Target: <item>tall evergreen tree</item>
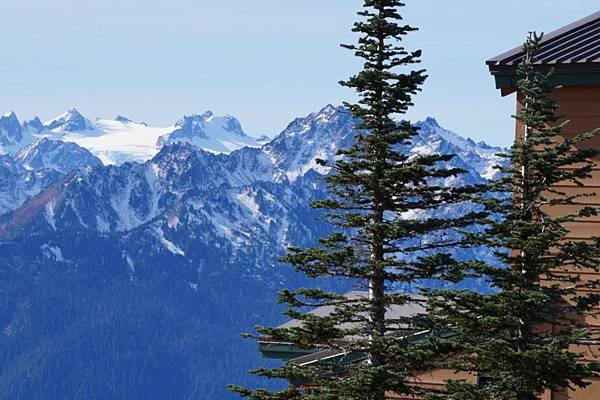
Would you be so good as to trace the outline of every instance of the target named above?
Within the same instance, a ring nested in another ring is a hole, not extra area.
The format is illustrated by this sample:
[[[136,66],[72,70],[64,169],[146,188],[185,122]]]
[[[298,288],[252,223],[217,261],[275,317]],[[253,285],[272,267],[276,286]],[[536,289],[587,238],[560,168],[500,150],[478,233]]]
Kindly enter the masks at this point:
[[[558,390],[570,387],[585,387],[585,379],[597,374],[598,364],[586,363],[578,345],[600,338],[583,323],[586,316],[596,315],[600,299],[595,291],[600,283],[596,278],[586,279],[580,274],[587,272],[597,272],[600,267],[600,239],[574,240],[566,227],[571,222],[599,214],[596,208],[576,205],[585,203],[585,197],[565,192],[564,185],[582,186],[584,180],[590,176],[598,150],[583,146],[595,133],[580,134],[574,137],[562,134],[567,122],[560,123],[559,105],[551,96],[553,89],[549,82],[552,72],[543,73],[539,71],[535,61],[542,37],[532,33],[524,45],[525,56],[518,68],[518,87],[523,106],[515,117],[522,128],[508,156],[511,167],[501,168],[505,176],[495,183],[499,196],[488,200],[488,206],[499,218],[489,221],[489,228],[482,238],[495,249],[497,258],[507,268],[498,268],[483,262],[470,272],[489,281],[498,291],[490,296],[469,291],[430,290],[432,344],[456,355],[438,362],[438,366],[471,373],[478,377],[477,382],[462,380],[449,381],[444,392],[429,395],[431,399],[490,400],[535,400],[547,389]],[[561,206],[577,211],[559,216]],[[452,330],[454,336],[444,337],[437,335]]]
[[[463,202],[482,189],[476,186],[447,188],[443,181],[464,172],[447,164],[453,155],[431,154],[409,156],[407,151],[418,130],[406,121],[399,122],[396,117],[405,114],[426,78],[422,68],[403,73],[402,68],[410,69],[420,62],[421,51],[408,51],[402,45],[403,37],[417,29],[403,23],[399,10],[404,4],[398,0],[366,0],[353,31],[360,35],[357,45],[343,45],[365,61],[363,69],[341,85],[357,90],[360,100],[355,104],[344,104],[358,121],[355,145],[339,151],[337,161],[328,165],[332,173],[326,177],[332,197],[315,203],[315,207],[326,210],[326,219],[334,228],[334,233],[320,240],[317,247],[305,249],[293,248],[285,259],[297,270],[313,278],[346,279],[369,290],[368,295],[349,297],[316,289],[282,290],[278,301],[288,305],[287,316],[301,321],[301,326],[287,329],[257,328],[260,336],[308,349],[337,351],[363,361],[348,363],[317,362],[305,365],[291,363],[279,368],[253,371],[260,376],[310,384],[290,387],[282,391],[254,390],[238,387],[230,388],[251,399],[341,399],[382,400],[388,392],[416,395],[420,390],[414,383],[412,375],[425,368],[430,355],[408,336],[405,331],[415,328],[416,319],[412,316],[391,318],[387,312],[391,307],[411,304],[420,300],[394,290],[401,286],[417,285],[422,279],[452,279],[452,271],[464,269],[464,264],[452,258],[449,249],[471,245],[468,237],[458,231],[483,218],[482,212],[468,211],[453,218],[434,217],[445,207]],[[334,310],[330,315],[320,316],[306,311],[319,306],[329,306]]]

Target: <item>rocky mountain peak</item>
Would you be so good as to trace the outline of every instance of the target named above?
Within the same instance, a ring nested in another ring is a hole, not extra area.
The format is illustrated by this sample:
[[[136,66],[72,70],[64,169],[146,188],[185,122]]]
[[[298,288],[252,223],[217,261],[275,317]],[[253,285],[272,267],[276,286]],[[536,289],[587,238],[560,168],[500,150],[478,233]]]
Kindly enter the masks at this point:
[[[74,143],[68,143],[47,138],[42,138],[19,151],[14,159],[29,170],[50,170],[58,172],[62,174],[88,167],[93,167],[102,165],[100,160],[87,150]]]
[[[45,128],[42,122],[39,117],[38,118],[37,116],[32,119],[23,123],[23,129],[26,130],[31,130],[36,133],[42,132]]]
[[[435,118],[431,117],[427,117],[426,119],[421,122],[422,127],[423,126],[427,126],[433,128],[439,128],[441,127],[437,120]]]
[[[158,147],[162,147],[166,145],[182,141],[190,143],[217,153],[228,153],[234,150],[244,147],[257,147],[261,145],[257,140],[247,135],[243,130],[239,121],[235,118],[229,115],[221,116],[217,116],[210,111],[200,114],[185,116],[176,123],[172,132],[160,137],[157,143]]]
[[[13,111],[6,113],[0,117],[0,146],[7,146],[12,145],[21,141],[23,137],[23,129],[15,113]]]
[[[67,112],[59,116],[48,122],[44,125],[46,129],[51,130],[60,130],[69,132],[73,132],[84,131],[93,129],[93,124],[86,118],[75,108],[72,107],[67,110]]]

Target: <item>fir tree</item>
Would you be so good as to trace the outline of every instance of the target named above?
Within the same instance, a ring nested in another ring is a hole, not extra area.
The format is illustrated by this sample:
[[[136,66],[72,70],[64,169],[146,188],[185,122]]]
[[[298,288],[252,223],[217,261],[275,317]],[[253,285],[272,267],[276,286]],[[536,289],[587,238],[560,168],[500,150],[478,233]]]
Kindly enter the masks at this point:
[[[478,377],[477,382],[462,380],[449,381],[444,392],[429,395],[430,399],[491,400],[535,400],[547,389],[580,388],[586,386],[585,379],[595,375],[599,366],[585,362],[575,345],[599,338],[582,322],[587,315],[595,315],[600,298],[592,289],[598,289],[598,279],[585,280],[580,273],[597,271],[600,267],[600,239],[580,240],[571,239],[565,224],[599,214],[593,207],[578,206],[573,214],[557,215],[558,206],[572,206],[585,203],[585,197],[566,194],[560,185],[581,186],[594,167],[592,159],[599,151],[581,146],[595,134],[589,133],[571,137],[563,135],[565,124],[557,114],[559,106],[551,95],[553,88],[548,84],[552,72],[541,73],[534,63],[542,37],[532,33],[524,45],[524,58],[518,68],[518,87],[523,106],[515,117],[523,127],[508,156],[511,166],[501,169],[505,176],[494,183],[499,196],[487,201],[487,205],[499,218],[489,221],[489,229],[481,238],[494,248],[498,259],[506,268],[498,268],[483,262],[469,272],[480,278],[487,279],[497,291],[491,295],[483,295],[471,291],[437,290],[429,292],[432,345],[449,352],[453,356],[438,362],[437,366],[471,373]],[[438,334],[453,331],[453,336],[444,338]]]
[[[279,368],[253,371],[256,375],[309,384],[292,386],[278,392],[232,387],[231,389],[250,399],[360,399],[383,400],[386,393],[417,394],[422,390],[414,385],[413,374],[426,368],[431,355],[409,336],[417,327],[415,317],[390,318],[386,313],[392,306],[407,305],[420,300],[396,291],[397,287],[415,286],[423,279],[453,279],[453,270],[461,270],[466,267],[450,255],[450,249],[470,245],[469,237],[458,232],[483,218],[484,213],[468,211],[454,218],[434,217],[445,207],[462,203],[483,188],[477,186],[446,188],[444,181],[464,171],[447,166],[453,155],[430,154],[410,156],[407,151],[418,130],[408,122],[396,120],[408,110],[426,78],[424,69],[414,69],[404,73],[401,68],[411,69],[420,62],[421,51],[407,51],[402,45],[403,38],[416,29],[403,23],[399,10],[404,4],[397,0],[366,0],[353,31],[360,35],[357,45],[343,45],[365,61],[363,69],[341,85],[357,90],[360,100],[355,104],[344,104],[358,121],[355,145],[339,151],[337,161],[328,165],[332,172],[326,177],[332,197],[315,203],[315,207],[326,210],[326,219],[334,228],[334,233],[321,239],[318,246],[306,249],[292,248],[286,259],[296,270],[314,278],[344,279],[368,289],[368,295],[349,297],[316,289],[282,290],[278,301],[289,306],[286,315],[302,322],[301,327],[282,329],[261,327],[256,329],[262,337],[307,349],[335,351],[354,359],[353,363],[321,362],[304,365],[291,363]],[[325,304],[335,310],[328,316],[317,316],[306,311]]]

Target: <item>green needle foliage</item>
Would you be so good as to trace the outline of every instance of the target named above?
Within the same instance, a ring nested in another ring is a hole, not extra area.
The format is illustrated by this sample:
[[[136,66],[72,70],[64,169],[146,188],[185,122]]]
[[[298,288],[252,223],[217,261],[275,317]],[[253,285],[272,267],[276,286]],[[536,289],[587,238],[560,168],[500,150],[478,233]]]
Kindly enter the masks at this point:
[[[542,37],[532,33],[524,45],[525,56],[518,69],[519,79],[518,86],[523,106],[515,118],[524,127],[508,156],[513,167],[502,169],[505,177],[498,181],[496,190],[504,195],[488,202],[489,209],[502,217],[490,222],[485,238],[492,247],[498,249],[496,255],[508,268],[500,269],[482,263],[472,273],[488,280],[498,291],[492,295],[484,295],[468,291],[437,290],[429,291],[432,344],[452,355],[437,366],[471,373],[478,377],[478,382],[456,380],[448,382],[445,393],[430,394],[429,399],[482,400],[535,400],[547,389],[556,390],[586,387],[585,379],[594,376],[598,370],[598,364],[585,362],[581,349],[573,346],[599,340],[596,333],[584,325],[584,317],[596,314],[600,299],[596,291],[600,282],[591,275],[580,275],[585,272],[597,272],[600,267],[600,239],[578,240],[571,238],[566,227],[570,222],[598,214],[598,209],[583,206],[572,208],[577,212],[557,216],[558,206],[572,206],[586,203],[586,196],[575,196],[565,193],[564,185],[581,186],[590,175],[598,149],[584,148],[585,141],[591,139],[595,133],[582,134],[572,137],[563,135],[565,124],[557,114],[559,106],[551,97],[552,87],[548,84],[551,73],[537,71],[535,60]],[[454,336],[442,338],[436,335],[452,329]]]
[[[421,51],[408,51],[402,45],[403,37],[417,29],[403,23],[399,10],[404,4],[397,0],[366,0],[353,31],[360,36],[357,45],[343,45],[365,61],[363,69],[341,85],[357,90],[359,102],[344,105],[358,121],[356,141],[351,147],[339,150],[335,163],[320,162],[331,167],[331,174],[326,177],[332,197],[315,203],[315,207],[326,210],[326,218],[335,232],[319,240],[318,246],[306,249],[292,248],[285,259],[297,270],[312,278],[343,279],[368,290],[368,295],[343,296],[316,289],[282,290],[278,301],[288,306],[287,316],[301,321],[301,326],[284,329],[258,327],[262,339],[290,344],[299,348],[331,352],[332,358],[307,364],[293,361],[282,367],[252,371],[263,377],[284,379],[295,384],[282,391],[254,390],[234,386],[230,389],[252,400],[299,399],[344,399],[383,400],[386,393],[417,394],[422,390],[413,384],[414,373],[428,369],[432,354],[410,335],[418,329],[417,317],[411,316],[390,318],[390,307],[413,305],[421,299],[398,293],[395,288],[417,285],[424,279],[460,280],[470,264],[453,259],[450,249],[473,246],[473,238],[464,232],[488,214],[466,208],[464,213],[454,218],[435,217],[445,208],[460,206],[486,188],[478,186],[447,187],[444,181],[465,172],[447,165],[454,155],[439,154],[407,155],[412,139],[419,131],[409,123],[395,119],[407,111],[426,78],[424,70],[401,71],[418,65]],[[318,306],[330,306],[330,315],[319,316],[308,311]]]

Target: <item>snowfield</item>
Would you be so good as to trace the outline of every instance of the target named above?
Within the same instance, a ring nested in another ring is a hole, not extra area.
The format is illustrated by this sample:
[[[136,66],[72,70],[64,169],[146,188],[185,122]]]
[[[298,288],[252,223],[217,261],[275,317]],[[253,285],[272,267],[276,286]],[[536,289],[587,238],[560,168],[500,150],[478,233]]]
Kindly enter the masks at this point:
[[[68,142],[73,142],[93,153],[106,165],[119,165],[129,161],[143,162],[153,157],[160,150],[157,145],[159,138],[172,132],[173,127],[159,128],[145,126],[147,125],[132,122],[128,123],[105,119],[99,119],[94,123],[95,129],[91,131],[76,132],[52,131],[56,134],[58,139]]]

